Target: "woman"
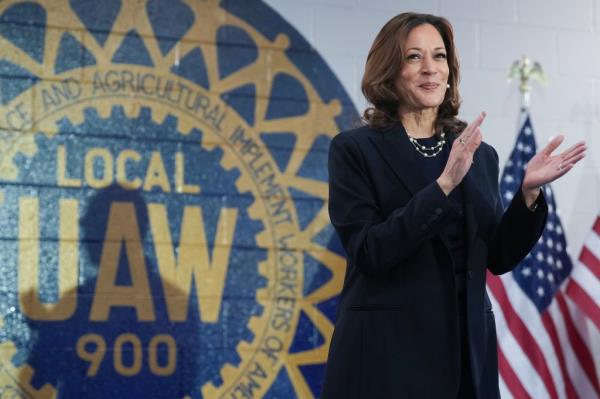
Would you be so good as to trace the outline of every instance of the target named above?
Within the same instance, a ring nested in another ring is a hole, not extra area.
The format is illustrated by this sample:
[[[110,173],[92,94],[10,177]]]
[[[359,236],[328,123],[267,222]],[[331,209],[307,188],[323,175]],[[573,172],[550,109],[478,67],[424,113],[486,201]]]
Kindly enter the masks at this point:
[[[451,25],[445,18],[406,12],[393,18],[381,29],[369,53],[362,85],[363,93],[373,106],[364,112],[365,126],[340,134],[333,139],[330,149],[330,217],[347,253],[347,269],[330,350],[322,398],[499,398],[494,316],[485,289],[486,269],[495,274],[507,273],[527,254],[539,237],[545,224],[547,207],[540,187],[567,173],[585,154],[585,144],[580,142],[557,156],[552,154],[564,139],[558,136],[529,162],[520,190],[504,213],[498,190],[498,156],[494,149],[483,142],[480,127],[485,117],[483,112],[469,125],[457,119],[459,104],[459,69]]]

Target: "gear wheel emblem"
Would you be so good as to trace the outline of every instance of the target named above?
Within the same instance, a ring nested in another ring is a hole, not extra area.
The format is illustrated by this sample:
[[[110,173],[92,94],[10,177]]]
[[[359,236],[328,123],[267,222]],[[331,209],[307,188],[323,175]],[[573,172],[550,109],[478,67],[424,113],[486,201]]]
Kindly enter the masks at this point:
[[[1,315],[7,322],[0,330],[3,395],[78,397],[103,397],[111,393],[165,397],[220,398],[248,395],[259,397],[316,396],[333,326],[333,312],[343,277],[343,254],[328,222],[325,164],[328,143],[354,113],[344,91],[313,83],[315,70],[330,73],[322,62],[306,64],[308,46],[294,30],[273,31],[264,20],[280,18],[261,2],[189,2],[149,0],[142,3],[110,0],[99,6],[85,0],[72,0],[61,6],[41,0],[24,3],[9,1],[0,3],[0,21],[11,27],[0,32],[0,66],[7,76],[20,76],[22,80],[3,79],[0,96],[0,176],[3,180],[0,226],[7,238],[0,242],[5,259],[0,268],[5,277]]]

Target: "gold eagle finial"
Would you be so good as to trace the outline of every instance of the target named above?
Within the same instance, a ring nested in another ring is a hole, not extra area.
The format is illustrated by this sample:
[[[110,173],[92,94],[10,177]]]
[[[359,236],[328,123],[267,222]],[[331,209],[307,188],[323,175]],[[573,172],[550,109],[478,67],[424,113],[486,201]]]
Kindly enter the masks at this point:
[[[530,103],[531,81],[535,80],[545,85],[546,83],[546,79],[542,67],[540,63],[532,60],[528,56],[524,56],[519,60],[514,61],[510,69],[508,77],[510,81],[515,78],[519,78],[519,87],[522,97],[522,105],[524,108],[528,108]]]

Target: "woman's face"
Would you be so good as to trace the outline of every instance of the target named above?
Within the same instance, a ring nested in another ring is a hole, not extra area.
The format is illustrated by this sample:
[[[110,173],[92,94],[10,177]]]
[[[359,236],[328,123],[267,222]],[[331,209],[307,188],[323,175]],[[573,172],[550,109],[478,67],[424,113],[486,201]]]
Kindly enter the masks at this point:
[[[411,29],[403,48],[404,58],[402,67],[395,81],[396,90],[400,93],[404,103],[401,107],[408,111],[414,110],[418,111],[430,108],[437,108],[443,101],[447,87],[449,71],[446,49],[442,37],[435,27],[430,24],[423,24]]]

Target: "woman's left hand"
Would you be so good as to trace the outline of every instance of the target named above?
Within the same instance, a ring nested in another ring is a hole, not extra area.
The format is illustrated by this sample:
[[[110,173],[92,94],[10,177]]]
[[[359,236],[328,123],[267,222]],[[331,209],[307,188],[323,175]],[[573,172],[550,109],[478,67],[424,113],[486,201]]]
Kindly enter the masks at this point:
[[[551,182],[566,174],[579,161],[585,157],[586,145],[584,141],[578,142],[568,149],[561,153],[553,156],[552,153],[564,140],[564,136],[560,135],[551,140],[545,148],[539,152],[529,161],[522,184],[522,190],[528,206],[531,206],[537,197],[541,186]]]

